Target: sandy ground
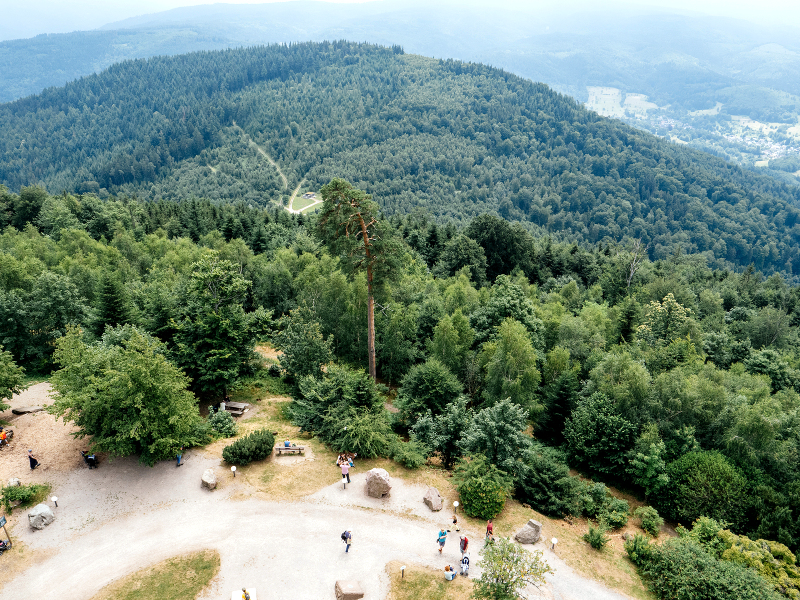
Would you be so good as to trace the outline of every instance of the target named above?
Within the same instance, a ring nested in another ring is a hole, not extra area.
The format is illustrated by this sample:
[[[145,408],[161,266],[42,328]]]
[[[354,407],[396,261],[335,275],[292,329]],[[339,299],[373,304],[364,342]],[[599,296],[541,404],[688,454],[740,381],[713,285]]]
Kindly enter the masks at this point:
[[[24,512],[16,511],[9,518],[11,536],[43,559],[4,586],[4,597],[43,600],[86,600],[110,582],[174,555],[206,548],[216,548],[222,556],[221,573],[201,600],[221,599],[244,586],[257,588],[260,600],[334,598],[334,584],[339,578],[360,580],[369,598],[385,598],[390,586],[384,567],[390,560],[439,569],[459,561],[458,534],[452,533],[441,556],[437,550],[436,533],[448,521],[446,512],[431,513],[421,501],[425,488],[394,479],[392,492],[385,500],[366,497],[363,473],[355,472],[347,489],[337,482],[302,500],[266,501],[252,498],[252,488],[240,477],[234,478],[219,457],[203,450],[192,450],[185,455],[186,464],[178,469],[173,462],[163,462],[150,469],[129,458],[103,462],[98,470],[85,469],[67,428],[43,413],[13,419],[20,440],[37,440],[42,468],[30,473],[23,453],[17,456],[18,449],[0,453],[3,476],[18,476],[25,481],[50,481],[59,500],[54,523],[40,532],[28,528]],[[561,600],[621,600],[625,598],[598,583],[580,577],[539,543],[555,572],[544,591],[531,590],[528,597]],[[480,574],[478,554],[482,541],[482,531],[464,531],[471,538],[472,576]],[[212,492],[202,488],[199,479],[206,468],[216,469],[220,488]],[[30,404],[34,394],[44,402],[47,384],[40,384],[15,401]],[[352,530],[355,543],[347,555],[339,536],[346,529]],[[288,467],[303,458],[284,456],[268,459]]]

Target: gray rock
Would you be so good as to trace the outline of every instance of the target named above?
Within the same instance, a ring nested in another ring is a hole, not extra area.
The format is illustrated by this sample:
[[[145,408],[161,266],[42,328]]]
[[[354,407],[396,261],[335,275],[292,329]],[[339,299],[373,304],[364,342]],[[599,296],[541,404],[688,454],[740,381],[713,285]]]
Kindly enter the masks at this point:
[[[19,415],[23,415],[42,411],[45,409],[41,406],[29,406],[27,407],[21,407],[12,409],[12,414]]]
[[[443,507],[443,502],[442,498],[439,493],[437,488],[433,487],[429,487],[425,494],[423,498],[423,502],[433,511],[440,511]]]
[[[20,479],[16,478],[10,478],[8,481],[8,487],[14,487],[22,485]]]
[[[50,508],[44,504],[38,504],[28,512],[29,523],[32,528],[39,530],[43,529],[48,525],[53,522],[55,516]]]
[[[337,600],[358,600],[364,597],[364,593],[359,582],[355,581],[336,581],[335,588],[335,592]]]
[[[622,534],[622,538],[626,541],[632,538],[633,536],[631,533],[627,532],[626,532]]]
[[[381,498],[389,494],[391,488],[390,477],[387,471],[381,468],[374,468],[367,472],[366,477],[366,489],[367,493],[370,497]]]
[[[532,519],[515,535],[515,539],[522,544],[535,544],[541,537],[542,523]]]
[[[207,488],[211,490],[215,489],[217,485],[217,479],[214,470],[211,468],[204,470],[202,477],[202,486]]]

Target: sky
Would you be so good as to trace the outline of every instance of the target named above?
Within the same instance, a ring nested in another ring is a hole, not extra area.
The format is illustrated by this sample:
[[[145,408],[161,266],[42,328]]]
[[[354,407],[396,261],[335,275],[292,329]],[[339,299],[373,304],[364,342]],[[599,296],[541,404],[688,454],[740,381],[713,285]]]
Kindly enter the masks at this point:
[[[173,8],[203,4],[214,4],[213,0],[0,0],[0,12],[3,16],[0,26],[0,39],[15,39],[31,37],[43,33],[61,33],[70,31],[95,29],[109,23],[144,14],[159,12]],[[764,24],[776,24],[800,27],[800,2],[795,0],[652,0],[628,0],[625,4],[641,7],[662,7],[683,12],[694,12],[750,20]],[[528,12],[552,10],[554,6],[567,10],[578,8],[582,5],[596,10],[608,4],[607,0],[489,0],[426,0],[425,4],[449,4],[456,8],[463,4],[480,5],[495,8],[499,5]],[[259,4],[283,0],[227,0],[231,4]],[[350,3],[376,1],[380,0],[323,0],[330,2]],[[422,0],[407,0],[418,3]]]

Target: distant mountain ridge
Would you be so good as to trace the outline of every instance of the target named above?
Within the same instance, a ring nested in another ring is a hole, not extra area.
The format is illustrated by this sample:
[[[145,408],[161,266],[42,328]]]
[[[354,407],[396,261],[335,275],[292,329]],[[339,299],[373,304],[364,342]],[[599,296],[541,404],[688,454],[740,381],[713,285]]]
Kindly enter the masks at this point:
[[[205,197],[218,201],[240,201],[257,205],[285,202],[292,193],[316,189],[337,175],[372,193],[388,215],[426,209],[439,219],[465,223],[479,213],[495,213],[535,231],[591,245],[641,237],[655,259],[676,251],[705,252],[709,262],[722,266],[747,266],[794,273],[800,272],[800,190],[743,170],[712,156],[674,145],[590,111],[545,86],[487,66],[404,54],[402,49],[340,42],[238,49],[123,62],[95,75],[0,107],[0,182],[14,190],[39,182],[53,192],[133,194],[146,199]],[[279,164],[284,180],[269,161]]]

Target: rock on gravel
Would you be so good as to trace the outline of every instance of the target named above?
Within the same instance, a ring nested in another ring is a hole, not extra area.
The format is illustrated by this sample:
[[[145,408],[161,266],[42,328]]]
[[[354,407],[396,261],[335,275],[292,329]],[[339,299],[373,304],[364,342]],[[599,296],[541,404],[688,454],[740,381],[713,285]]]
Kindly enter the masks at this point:
[[[42,411],[45,409],[41,406],[27,406],[25,407],[13,408],[11,412],[16,415],[23,415]]]
[[[374,468],[367,472],[366,477],[366,487],[367,495],[376,498],[381,498],[389,494],[391,487],[390,477],[387,471],[381,468]]]
[[[19,478],[18,478],[13,477],[8,480],[7,486],[9,487],[13,487],[20,486],[21,482]]]
[[[429,487],[424,496],[423,501],[425,505],[429,507],[431,511],[440,511],[443,507],[443,501],[437,488],[433,487]]]
[[[353,581],[337,581],[335,585],[335,592],[337,600],[358,600],[364,597],[364,592],[359,582]]]
[[[542,523],[532,519],[515,535],[515,539],[522,544],[535,544],[541,537]]]
[[[211,490],[215,489],[217,485],[217,479],[215,473],[213,469],[209,468],[204,471],[202,477],[202,486],[207,488]]]
[[[30,526],[35,529],[39,530],[43,529],[54,521],[55,517],[51,509],[46,504],[39,504],[32,508],[28,515]]]

